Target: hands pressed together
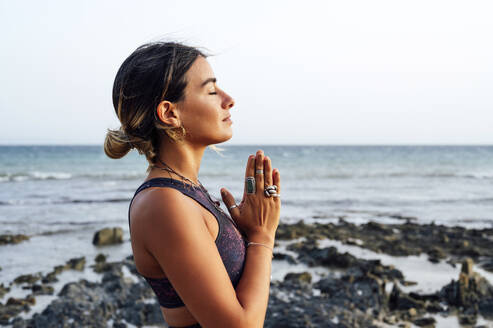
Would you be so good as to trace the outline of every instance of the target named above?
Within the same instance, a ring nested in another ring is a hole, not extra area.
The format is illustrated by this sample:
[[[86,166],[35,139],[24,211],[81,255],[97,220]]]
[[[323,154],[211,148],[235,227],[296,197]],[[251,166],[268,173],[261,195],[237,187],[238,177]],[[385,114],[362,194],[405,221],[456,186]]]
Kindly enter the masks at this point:
[[[277,169],[272,170],[272,166],[270,158],[264,155],[263,150],[258,150],[256,155],[250,155],[246,166],[243,200],[236,206],[234,196],[225,188],[221,188],[221,195],[223,200],[229,211],[232,218],[244,232],[250,241],[258,241],[273,246],[275,237],[275,233],[279,223],[281,202],[280,173]]]

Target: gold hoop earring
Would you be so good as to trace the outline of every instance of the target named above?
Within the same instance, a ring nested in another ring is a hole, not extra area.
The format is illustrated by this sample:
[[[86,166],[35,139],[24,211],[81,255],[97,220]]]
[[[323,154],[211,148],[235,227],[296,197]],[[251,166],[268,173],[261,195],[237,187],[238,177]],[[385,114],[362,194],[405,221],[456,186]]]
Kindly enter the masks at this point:
[[[183,140],[186,134],[186,131],[182,124],[180,127],[171,129],[169,129],[165,131],[168,135],[174,142]],[[177,131],[180,130],[179,132]]]

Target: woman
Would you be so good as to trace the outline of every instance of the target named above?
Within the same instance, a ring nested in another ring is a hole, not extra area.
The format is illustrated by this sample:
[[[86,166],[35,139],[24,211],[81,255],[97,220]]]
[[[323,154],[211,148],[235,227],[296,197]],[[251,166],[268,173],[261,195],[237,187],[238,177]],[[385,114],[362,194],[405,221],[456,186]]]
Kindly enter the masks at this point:
[[[195,48],[172,42],[158,42],[144,45],[135,50],[123,63],[116,76],[113,89],[113,101],[116,113],[122,125],[118,131],[108,131],[104,146],[106,154],[112,158],[120,158],[134,148],[146,156],[149,163],[146,180],[137,190],[129,206],[129,220],[133,253],[137,271],[144,277],[156,294],[166,322],[172,327],[263,327],[268,301],[271,270],[272,251],[280,214],[280,172],[276,169],[272,170],[270,159],[260,150],[247,160],[243,200],[237,206],[231,192],[221,188],[221,196],[230,213],[231,218],[221,210],[218,203],[213,201],[198,179],[201,160],[206,147],[229,140],[232,136],[230,111],[235,101],[219,87],[204,53]]]

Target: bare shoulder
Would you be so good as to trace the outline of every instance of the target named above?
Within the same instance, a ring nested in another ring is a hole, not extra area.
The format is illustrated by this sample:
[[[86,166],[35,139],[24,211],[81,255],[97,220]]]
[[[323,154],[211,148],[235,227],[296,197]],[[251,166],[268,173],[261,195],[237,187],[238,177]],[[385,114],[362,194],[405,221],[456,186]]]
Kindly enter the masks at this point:
[[[145,224],[146,221],[153,221],[149,223],[156,223],[155,220],[161,221],[162,218],[168,216],[166,214],[175,212],[176,211],[184,211],[191,214],[194,212],[198,213],[196,206],[193,206],[192,199],[173,187],[152,187],[140,192],[135,198],[132,204],[131,211],[132,220],[138,221],[138,224]],[[159,218],[154,214],[159,213]]]
[[[230,322],[239,322],[238,328],[244,326],[245,319],[243,309],[237,299],[235,290],[230,279],[213,238],[210,233],[198,207],[193,204],[194,200],[172,188],[155,188],[148,191],[144,198],[138,201],[134,210],[138,212],[132,225],[132,229],[136,229],[148,252],[152,254],[191,314],[205,327],[220,326],[226,327]]]
[[[179,204],[185,205],[186,202],[185,197],[180,191],[170,187],[152,187],[142,191],[136,196],[132,202],[130,210],[130,228],[134,236],[141,231],[146,229],[146,227],[156,222],[150,222],[157,220],[161,221],[162,217],[166,217],[166,213],[174,209],[172,208],[180,205]],[[189,206],[185,206],[184,210],[187,211],[193,210],[193,207]],[[157,212],[161,215],[156,216]]]

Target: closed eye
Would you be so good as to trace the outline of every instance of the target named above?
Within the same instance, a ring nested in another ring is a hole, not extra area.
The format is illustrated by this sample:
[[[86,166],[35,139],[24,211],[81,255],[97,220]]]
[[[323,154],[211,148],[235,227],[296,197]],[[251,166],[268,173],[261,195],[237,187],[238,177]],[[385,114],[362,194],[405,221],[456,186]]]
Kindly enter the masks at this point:
[[[213,92],[208,94],[213,95],[217,94],[217,92]]]

